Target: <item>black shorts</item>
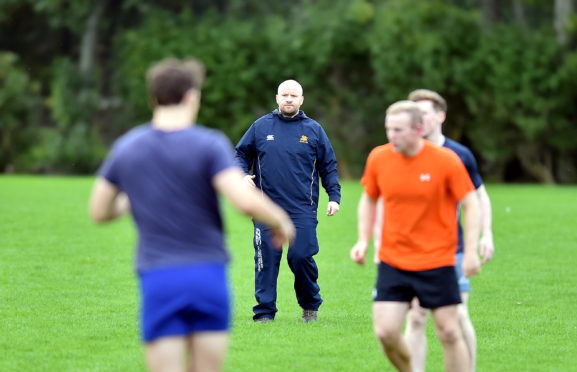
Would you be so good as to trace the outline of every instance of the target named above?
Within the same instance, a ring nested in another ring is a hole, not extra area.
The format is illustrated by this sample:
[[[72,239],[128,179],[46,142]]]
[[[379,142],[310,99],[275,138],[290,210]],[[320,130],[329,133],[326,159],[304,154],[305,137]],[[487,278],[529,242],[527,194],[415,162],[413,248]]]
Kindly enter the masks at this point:
[[[429,270],[421,271],[406,271],[395,268],[385,263],[381,262],[378,266],[378,272],[373,301],[411,302],[414,297],[418,298],[421,306],[425,308],[434,309],[440,307],[459,304],[461,300],[458,283],[453,266],[447,266]]]

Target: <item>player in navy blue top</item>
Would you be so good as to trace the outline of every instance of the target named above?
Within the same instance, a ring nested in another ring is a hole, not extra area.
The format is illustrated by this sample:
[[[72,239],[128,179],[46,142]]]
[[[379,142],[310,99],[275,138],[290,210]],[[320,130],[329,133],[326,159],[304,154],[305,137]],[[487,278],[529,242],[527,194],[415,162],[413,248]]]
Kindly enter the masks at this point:
[[[227,279],[227,265],[229,257],[225,244],[217,193],[223,193],[236,208],[269,227],[278,249],[285,242],[294,238],[294,227],[288,215],[282,209],[247,186],[241,169],[235,165],[232,147],[224,134],[194,124],[200,104],[200,89],[204,69],[197,60],[165,60],[152,67],[147,75],[150,93],[155,106],[151,122],[135,128],[118,139],[101,167],[91,195],[90,216],[96,222],[107,222],[130,211],[138,231],[138,238],[135,265],[139,280],[141,296],[141,334],[146,347],[146,357],[149,368],[154,371],[177,370],[206,371],[220,371],[227,350],[230,313],[230,297]]]
[[[453,150],[462,160],[477,191],[481,206],[482,228],[479,249],[483,264],[492,259],[494,251],[492,232],[492,210],[490,200],[477,167],[477,163],[471,151],[465,146],[444,136],[442,132],[442,125],[446,117],[447,105],[445,99],[436,92],[424,89],[419,89],[410,93],[409,99],[416,102],[419,106],[423,114],[423,119],[425,126],[423,135],[427,139],[437,144]],[[412,307],[409,313],[406,333],[406,337],[411,353],[413,372],[424,372],[427,348],[426,335],[427,311],[418,305],[418,301],[413,301]],[[458,240],[456,269],[462,299],[462,303],[458,307],[459,318],[465,339],[471,363],[471,371],[475,371],[476,359],[476,337],[474,328],[469,316],[467,305],[470,288],[469,278],[465,277],[461,269],[461,262],[463,250],[463,236],[461,224],[458,223]]]
[[[303,310],[302,321],[315,321],[318,309],[322,302],[317,281],[318,269],[313,257],[319,250],[316,233],[319,190],[319,178],[329,198],[326,215],[333,216],[339,209],[341,195],[337,169],[337,161],[331,144],[321,125],[306,115],[300,108],[304,100],[302,86],[294,80],[287,80],[279,85],[276,97],[278,109],[260,118],[253,123],[236,146],[236,159],[246,174],[245,178],[248,184],[259,189],[287,211],[296,226],[297,232],[296,239],[289,248],[287,255],[289,266],[295,277],[294,286],[298,303]],[[255,266],[255,296],[258,303],[253,309],[255,321],[268,321],[273,320],[277,311],[276,303],[277,293],[276,287],[282,253],[271,250],[267,228],[256,222],[254,228]]]

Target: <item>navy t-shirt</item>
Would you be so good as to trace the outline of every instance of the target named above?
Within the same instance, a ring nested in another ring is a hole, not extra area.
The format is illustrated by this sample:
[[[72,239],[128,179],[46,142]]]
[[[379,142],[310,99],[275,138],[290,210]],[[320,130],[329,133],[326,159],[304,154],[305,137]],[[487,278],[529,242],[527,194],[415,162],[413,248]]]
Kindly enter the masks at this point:
[[[443,144],[443,146],[452,150],[457,154],[465,166],[472,182],[476,190],[482,185],[483,185],[483,181],[480,174],[478,170],[477,164],[473,154],[467,147],[449,138],[445,137],[445,141]],[[458,242],[457,253],[462,253],[464,249],[463,232],[460,222],[458,222]]]
[[[235,165],[232,147],[227,138],[219,132],[196,125],[190,128],[174,131],[155,130],[149,123],[135,128],[118,139],[98,173],[127,194],[131,204],[131,210],[138,232],[136,267],[139,271],[205,262],[227,263],[229,258],[225,245],[221,215],[216,191],[212,184],[213,177],[220,172]]]

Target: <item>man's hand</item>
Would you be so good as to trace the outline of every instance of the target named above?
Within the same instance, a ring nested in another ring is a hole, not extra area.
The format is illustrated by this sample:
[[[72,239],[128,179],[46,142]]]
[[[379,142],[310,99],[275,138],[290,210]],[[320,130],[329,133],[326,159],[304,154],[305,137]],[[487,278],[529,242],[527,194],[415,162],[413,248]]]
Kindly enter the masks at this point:
[[[271,229],[271,239],[273,244],[273,248],[277,250],[282,251],[283,244],[289,244],[294,241],[295,236],[296,232],[295,228],[291,220],[287,217],[288,218],[283,219],[280,225]]]
[[[494,246],[493,239],[491,235],[484,235],[480,240],[479,244],[479,248],[481,259],[481,264],[485,264],[486,263],[492,259],[494,254]]]
[[[365,257],[367,252],[368,244],[367,242],[359,241],[352,247],[352,248],[350,252],[350,257],[352,261],[362,266],[365,262]]]
[[[379,247],[375,247],[374,250],[373,258],[373,262],[376,264],[379,264],[381,261],[379,254]]]
[[[463,257],[462,267],[463,271],[465,277],[470,277],[474,275],[478,275],[481,270],[481,264],[478,255],[475,253],[469,254],[465,253]]]
[[[334,201],[329,201],[328,203],[326,215],[328,216],[332,216],[338,212],[340,208],[340,204]]]
[[[246,184],[252,188],[255,188],[256,186],[253,180],[256,176],[254,175],[247,175],[243,177]]]

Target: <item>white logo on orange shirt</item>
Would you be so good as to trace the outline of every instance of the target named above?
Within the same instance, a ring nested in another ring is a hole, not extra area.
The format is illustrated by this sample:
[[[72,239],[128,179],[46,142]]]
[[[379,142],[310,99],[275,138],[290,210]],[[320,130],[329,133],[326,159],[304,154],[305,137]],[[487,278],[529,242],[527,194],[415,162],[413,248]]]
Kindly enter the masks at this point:
[[[421,182],[430,182],[431,180],[431,175],[427,173],[423,173],[422,175],[421,173],[419,177]]]

